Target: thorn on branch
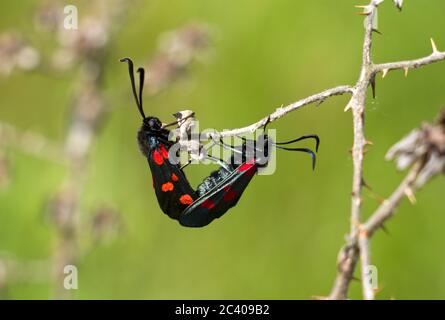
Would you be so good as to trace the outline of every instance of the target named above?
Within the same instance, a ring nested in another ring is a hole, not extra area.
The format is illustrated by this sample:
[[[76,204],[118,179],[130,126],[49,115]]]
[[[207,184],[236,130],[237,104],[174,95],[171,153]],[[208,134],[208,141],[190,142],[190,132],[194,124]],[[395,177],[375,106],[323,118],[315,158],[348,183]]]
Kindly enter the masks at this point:
[[[322,99],[316,104],[316,108],[317,107],[324,103],[326,99]]]
[[[432,50],[433,50],[433,54],[437,54],[441,52],[437,49],[437,46],[433,38],[429,39],[431,40]]]
[[[409,67],[405,67],[404,69],[405,73],[405,77],[408,77],[409,69]]]
[[[347,112],[351,110],[352,108],[352,99],[350,99],[350,100],[344,109],[344,112]]]
[[[376,78],[375,74],[373,74],[370,80],[372,90],[372,94],[374,99],[376,98]]]
[[[386,235],[390,235],[389,231],[388,230],[384,224],[383,223],[380,225],[380,229],[382,229],[382,230]]]
[[[365,16],[369,16],[367,15],[371,14],[372,10],[373,10],[373,6],[371,5],[355,5],[355,8],[363,9],[363,11],[362,12],[358,12],[357,14]]]
[[[373,12],[373,10],[377,8],[384,0],[372,0],[370,4],[366,5],[355,5],[356,8],[363,9],[363,11],[358,13],[360,15],[368,16],[369,15]]]
[[[362,176],[361,182],[362,186],[366,188],[371,191],[372,191],[372,187],[367,183],[363,177]]]
[[[415,195],[412,189],[413,188],[408,187],[404,190],[405,194],[412,205],[415,205],[417,202]]]
[[[382,204],[385,200],[386,199],[374,191],[372,187],[362,178],[362,186],[368,190],[372,199],[374,199],[377,203]]]
[[[404,0],[394,0],[394,3],[399,11],[402,11],[403,1]]]

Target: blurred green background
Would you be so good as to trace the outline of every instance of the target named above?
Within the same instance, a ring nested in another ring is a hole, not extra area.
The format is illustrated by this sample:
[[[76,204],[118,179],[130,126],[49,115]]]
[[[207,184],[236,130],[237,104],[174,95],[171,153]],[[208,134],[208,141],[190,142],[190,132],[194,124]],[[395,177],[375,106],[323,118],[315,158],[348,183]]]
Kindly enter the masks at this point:
[[[349,227],[352,162],[349,150],[352,145],[351,114],[343,112],[349,96],[331,98],[319,107],[308,106],[272,124],[281,140],[315,132],[322,138],[316,171],[311,171],[306,155],[278,152],[275,175],[255,177],[239,203],[219,220],[202,229],[184,229],[160,211],[152,188],[149,169],[137,146],[135,136],[141,121],[130,94],[127,70],[117,59],[132,56],[138,66],[155,55],[160,34],[191,22],[206,23],[212,30],[211,52],[206,62],[191,65],[186,75],[155,96],[146,99],[146,112],[159,117],[165,122],[172,121],[171,114],[186,107],[196,111],[202,128],[237,128],[253,123],[280,106],[331,87],[355,83],[360,68],[363,22],[352,0],[334,1],[247,0],[236,2],[196,0],[166,1],[133,1],[128,7],[125,19],[108,44],[103,86],[109,115],[93,145],[88,165],[88,178],[82,199],[79,235],[79,289],[72,294],[74,299],[309,299],[315,295],[328,295],[336,273],[336,257]],[[387,225],[389,235],[379,231],[372,243],[372,262],[378,267],[381,299],[445,299],[444,210],[440,199],[444,194],[444,179],[436,179],[417,195],[418,203],[414,206],[404,201],[395,217]],[[400,70],[377,80],[377,98],[368,102],[366,114],[366,137],[374,142],[365,159],[365,177],[376,193],[387,197],[405,175],[383,159],[388,148],[423,121],[433,120],[441,106],[445,105],[445,62],[411,72],[406,79]],[[11,184],[0,192],[0,253],[21,262],[50,260],[57,243],[57,231],[45,216],[46,202],[57,192],[67,175],[66,168],[9,147],[6,153],[11,165]],[[63,144],[70,117],[69,105],[78,68],[52,75],[49,71],[14,72],[8,77],[0,77],[0,120],[24,130],[31,130]],[[376,35],[373,48],[375,63],[426,56],[432,51],[428,38],[433,37],[441,50],[445,49],[445,4],[442,0],[408,1],[400,14],[389,0],[379,9],[379,29],[383,35]],[[55,44],[35,30],[31,19],[40,1],[1,1],[0,31],[13,30],[20,32],[39,50],[50,51]],[[90,242],[89,213],[103,203],[110,203],[120,214],[122,227],[112,241],[95,245]],[[2,297],[8,299],[52,298],[54,284],[50,279],[7,279]],[[207,166],[192,166],[186,172],[195,185],[211,168]],[[366,190],[364,196],[364,217],[369,216],[378,204]],[[82,15],[90,13],[89,1],[71,1],[79,6],[79,28],[82,29]],[[351,284],[351,298],[361,298],[359,281]]]

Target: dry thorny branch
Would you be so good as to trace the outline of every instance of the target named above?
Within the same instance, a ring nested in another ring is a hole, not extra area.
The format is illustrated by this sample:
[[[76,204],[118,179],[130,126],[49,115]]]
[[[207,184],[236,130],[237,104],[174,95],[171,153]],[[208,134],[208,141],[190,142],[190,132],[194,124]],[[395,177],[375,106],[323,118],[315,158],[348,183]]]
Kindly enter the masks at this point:
[[[365,19],[362,64],[358,80],[355,84],[335,87],[297,101],[285,107],[281,107],[257,122],[243,128],[207,133],[204,138],[215,139],[253,132],[263,126],[269,120],[274,121],[304,106],[315,103],[320,104],[330,97],[351,93],[351,98],[344,111],[352,111],[354,141],[353,146],[353,172],[350,229],[346,244],[338,254],[338,273],[328,299],[346,299],[356,265],[361,259],[361,274],[364,299],[374,299],[374,291],[368,280],[368,268],[371,264],[369,246],[372,235],[389,219],[404,196],[414,201],[414,192],[436,175],[445,172],[445,111],[436,125],[424,124],[421,130],[416,130],[394,146],[388,153],[387,159],[396,159],[399,168],[411,167],[409,173],[389,198],[385,200],[367,221],[361,221],[362,189],[364,185],[363,174],[363,160],[365,148],[369,143],[364,137],[364,117],[368,88],[375,89],[376,76],[381,73],[384,78],[389,71],[402,69],[408,75],[408,70],[445,60],[445,52],[440,52],[431,38],[432,52],[429,56],[414,60],[377,64],[373,63],[371,49],[378,6],[385,0],[371,0],[368,5],[359,6]],[[59,47],[50,59],[52,69],[62,71],[79,64],[83,71],[79,79],[80,86],[72,101],[72,112],[64,145],[60,146],[37,134],[23,133],[11,126],[5,124],[0,126],[0,151],[12,145],[25,151],[68,164],[71,173],[49,205],[50,215],[59,232],[59,244],[54,254],[54,281],[60,286],[63,282],[63,266],[74,262],[78,257],[77,238],[80,207],[84,184],[87,178],[88,155],[99,127],[106,117],[106,101],[102,94],[102,76],[107,46],[115,29],[118,13],[124,12],[124,1],[115,0],[116,5],[104,5],[104,0],[95,0],[95,4],[102,9],[100,15],[88,17],[84,21],[88,26],[85,32],[76,32],[69,38],[60,35],[61,10],[56,1],[42,7],[34,19],[37,28],[49,32],[58,33]],[[149,93],[156,94],[184,72],[185,68],[208,43],[206,28],[194,25],[167,36],[161,44],[160,54],[151,62],[151,76],[147,84]],[[16,33],[12,32],[0,36],[0,73],[8,75],[16,68],[27,71],[37,68],[43,59],[37,50]],[[106,205],[93,219],[92,229],[102,232],[107,229],[108,222],[118,223],[117,213]],[[6,184],[9,178],[8,171],[9,164],[4,154],[0,152],[0,184]],[[68,292],[60,289],[56,290],[56,297],[63,297]],[[396,7],[401,11],[403,0],[394,0]],[[2,276],[0,280],[0,288],[6,280]],[[4,263],[0,275],[5,274]]]
[[[247,127],[219,132],[209,133],[208,138],[227,137],[254,131],[262,126],[268,121],[275,121],[290,112],[313,103],[321,103],[329,97],[349,93],[353,95],[344,111],[352,110],[354,140],[352,152],[353,158],[353,174],[351,208],[350,225],[350,232],[347,238],[347,243],[340,251],[338,258],[338,273],[333,287],[328,299],[346,299],[350,282],[354,278],[353,274],[358,260],[361,259],[361,275],[364,299],[374,299],[375,292],[371,285],[368,272],[371,265],[369,241],[373,234],[394,212],[403,195],[407,195],[412,200],[414,196],[414,190],[438,173],[443,172],[444,155],[443,150],[443,127],[433,127],[429,126],[416,136],[417,140],[411,147],[417,146],[423,150],[414,154],[419,157],[411,156],[409,163],[414,165],[409,174],[388,200],[384,201],[380,208],[365,222],[361,222],[362,189],[364,185],[363,170],[363,160],[365,152],[365,148],[370,142],[365,139],[364,126],[364,116],[368,89],[370,85],[375,95],[376,76],[381,73],[384,78],[389,71],[402,69],[407,77],[409,70],[440,61],[445,60],[445,52],[439,52],[433,39],[431,39],[432,53],[428,56],[419,59],[378,64],[373,63],[371,50],[374,32],[378,32],[375,23],[378,7],[385,0],[371,0],[368,5],[360,5],[356,7],[364,10],[359,13],[365,17],[365,30],[362,53],[362,64],[358,80],[354,86],[341,86],[329,89],[298,101],[285,107],[278,108],[276,111],[257,122]],[[394,150],[389,153],[389,158],[394,153],[401,152],[396,145]],[[395,0],[396,7],[401,9],[403,1]],[[433,143],[431,139],[437,142],[441,139],[442,145]],[[400,157],[406,158],[407,154]]]

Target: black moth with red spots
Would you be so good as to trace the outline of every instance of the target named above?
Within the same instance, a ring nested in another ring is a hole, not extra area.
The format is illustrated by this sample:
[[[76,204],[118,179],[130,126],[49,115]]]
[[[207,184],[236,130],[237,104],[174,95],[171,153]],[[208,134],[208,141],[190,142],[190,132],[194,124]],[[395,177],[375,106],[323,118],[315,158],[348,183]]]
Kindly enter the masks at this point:
[[[281,146],[309,138],[315,139],[317,143],[316,147],[318,151],[319,138],[315,135],[308,135],[286,142],[274,143],[264,134],[259,137],[257,141],[245,140],[241,146],[235,147],[227,145],[221,140],[221,146],[231,148],[233,153],[229,163],[209,175],[198,187],[196,191],[192,188],[179,164],[171,163],[169,157],[169,149],[175,143],[168,140],[170,131],[166,129],[167,125],[163,125],[159,119],[151,116],[146,117],[142,105],[142,93],[145,72],[143,68],[137,68],[140,77],[139,96],[136,90],[134,78],[133,64],[130,58],[123,58],[120,62],[128,62],[129,71],[133,94],[138,108],[143,120],[142,125],[138,133],[138,142],[141,151],[148,161],[151,170],[155,192],[162,211],[171,218],[179,221],[182,226],[191,227],[202,227],[207,225],[215,219],[220,217],[237,204],[242,194],[259,168],[267,166],[269,158],[269,150],[272,145],[278,148],[291,151],[300,151],[310,153],[315,167],[315,155],[311,150],[304,148],[289,148]]]
[[[180,224],[191,227],[201,227],[207,225],[215,219],[220,217],[237,204],[242,194],[261,165],[252,158],[237,166],[229,164],[230,171],[221,166],[220,169],[213,172],[198,186],[197,193],[199,197],[182,213]]]
[[[305,148],[294,148],[282,147],[282,145],[287,145],[305,139],[316,139],[316,149],[318,152],[319,138],[315,135],[306,135],[290,141],[278,143],[273,142],[266,134],[261,134],[256,141],[248,140],[244,139],[244,143],[240,146],[235,147],[220,141],[221,146],[232,149],[233,153],[229,163],[229,169],[222,166],[208,177],[198,186],[197,191],[198,198],[186,209],[181,216],[180,224],[192,227],[199,227],[207,225],[215,219],[220,217],[237,204],[241,196],[259,169],[267,166],[269,162],[269,152],[272,146],[284,150],[305,152],[311,154],[313,169],[315,166],[316,155],[309,149]]]
[[[138,133],[137,137],[140,149],[143,154],[147,159],[152,173],[153,184],[159,205],[163,212],[173,219],[179,220],[182,213],[198,196],[189,183],[184,173],[178,164],[172,164],[169,160],[169,155],[168,151],[174,142],[168,140],[170,131],[166,129],[158,118],[150,116],[145,116],[142,103],[142,94],[145,72],[143,68],[138,69],[140,80],[139,92],[137,92],[134,79],[133,63],[128,57],[120,60],[128,63],[130,77],[132,89],[139,111],[143,119],[142,125]]]

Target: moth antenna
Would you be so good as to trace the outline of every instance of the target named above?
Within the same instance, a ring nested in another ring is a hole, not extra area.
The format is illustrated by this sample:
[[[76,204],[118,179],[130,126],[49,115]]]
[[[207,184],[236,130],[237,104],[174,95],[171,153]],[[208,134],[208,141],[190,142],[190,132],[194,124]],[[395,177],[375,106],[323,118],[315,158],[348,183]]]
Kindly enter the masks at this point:
[[[140,67],[137,71],[139,74],[139,98],[140,106],[139,110],[143,117],[144,118],[145,118],[145,114],[143,108],[143,91],[145,76],[145,72],[144,68]]]
[[[138,98],[135,84],[134,73],[134,69],[132,60],[129,58],[125,57],[125,58],[120,59],[120,62],[127,62],[128,64],[128,68],[131,84],[133,94],[139,111],[143,118],[145,118],[145,115],[142,109]]]
[[[312,160],[312,167],[314,171],[316,164],[316,157],[315,153],[311,150],[307,148],[290,148],[278,146],[275,146],[278,148],[283,150],[292,151],[304,152],[309,154],[311,156]]]
[[[289,144],[303,140],[308,139],[314,139],[316,142],[316,152],[318,152],[319,144],[320,144],[320,140],[318,136],[314,134],[310,134],[312,135],[304,135],[300,137],[289,141],[283,142],[275,142],[275,145],[285,145]]]

